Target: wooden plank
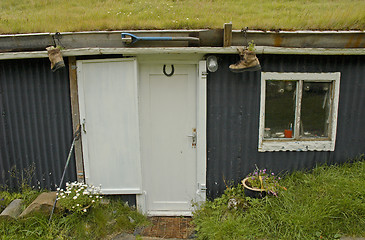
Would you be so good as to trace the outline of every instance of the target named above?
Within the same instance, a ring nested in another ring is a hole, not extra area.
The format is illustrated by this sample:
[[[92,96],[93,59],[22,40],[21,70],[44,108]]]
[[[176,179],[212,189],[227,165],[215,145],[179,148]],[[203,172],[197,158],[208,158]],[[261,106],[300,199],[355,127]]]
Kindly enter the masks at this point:
[[[232,42],[232,23],[225,23],[224,26],[224,39],[223,43],[224,43],[223,47],[230,47]]]
[[[69,57],[69,68],[70,86],[70,90],[71,104],[72,116],[73,130],[75,133],[75,131],[80,123],[79,102],[78,95],[77,74],[76,61],[76,57]],[[75,142],[75,150],[74,148],[75,153],[76,167],[77,175],[77,179],[80,183],[85,181],[84,176],[83,160],[82,149],[82,144],[81,137],[79,140]]]
[[[141,54],[145,55],[166,54],[237,54],[237,47],[232,46],[230,47],[186,47],[178,48],[180,47],[172,48],[83,48],[62,50],[62,55],[65,57],[77,56],[102,55],[115,54],[134,55]],[[256,46],[256,54],[283,54],[306,55],[365,55],[365,48],[332,49],[326,48],[288,48],[280,47]],[[0,60],[18,59],[41,58],[48,58],[47,51],[36,51],[32,52],[16,52],[0,53]]]

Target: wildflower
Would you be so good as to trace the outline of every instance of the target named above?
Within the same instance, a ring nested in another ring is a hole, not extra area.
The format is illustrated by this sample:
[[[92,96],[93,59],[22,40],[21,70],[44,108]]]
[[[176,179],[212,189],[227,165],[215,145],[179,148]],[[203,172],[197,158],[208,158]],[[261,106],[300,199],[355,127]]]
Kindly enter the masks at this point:
[[[95,203],[95,200],[92,200],[92,203]]]
[[[81,204],[76,204],[77,207],[81,206],[79,205]]]
[[[77,198],[77,196],[74,196],[73,199],[76,200]]]
[[[87,209],[83,209],[84,212],[87,212]]]

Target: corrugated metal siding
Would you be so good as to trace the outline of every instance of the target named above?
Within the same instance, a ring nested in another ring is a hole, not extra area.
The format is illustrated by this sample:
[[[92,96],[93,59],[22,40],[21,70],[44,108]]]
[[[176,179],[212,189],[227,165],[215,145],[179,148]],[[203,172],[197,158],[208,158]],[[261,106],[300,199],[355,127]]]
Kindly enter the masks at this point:
[[[312,56],[290,55],[259,55],[263,72],[341,72],[341,79],[338,122],[336,147],[334,152],[272,152],[258,153],[258,138],[260,99],[260,72],[231,73],[228,69],[229,64],[234,63],[238,60],[238,56],[232,55],[220,55],[219,70],[214,73],[209,73],[207,91],[208,98],[207,135],[207,177],[208,197],[213,198],[221,194],[225,188],[225,183],[238,182],[255,168],[255,164],[260,168],[267,168],[277,172],[311,168],[320,163],[340,163],[365,152],[365,56]]]
[[[0,127],[0,184],[16,190],[20,181],[10,175],[10,171],[16,167],[20,179],[22,173],[34,163],[35,171],[31,186],[52,189],[59,183],[64,167],[72,139],[72,128],[68,71],[67,67],[54,73],[50,70],[50,63],[48,59],[30,59],[28,60],[20,60],[0,61],[0,110],[1,114]],[[69,181],[76,180],[76,175],[74,159],[73,157],[64,180]]]

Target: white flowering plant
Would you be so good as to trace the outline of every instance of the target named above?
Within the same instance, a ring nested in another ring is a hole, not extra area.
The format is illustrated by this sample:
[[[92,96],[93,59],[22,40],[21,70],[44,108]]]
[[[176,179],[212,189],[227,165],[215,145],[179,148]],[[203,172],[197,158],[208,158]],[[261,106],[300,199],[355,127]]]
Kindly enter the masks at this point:
[[[83,213],[81,214],[87,213],[89,208],[100,203],[100,199],[102,199],[102,196],[100,196],[100,187],[97,187],[78,182],[66,183],[66,190],[61,189],[57,189],[58,191],[57,196],[57,200],[61,208],[72,213],[74,212]]]

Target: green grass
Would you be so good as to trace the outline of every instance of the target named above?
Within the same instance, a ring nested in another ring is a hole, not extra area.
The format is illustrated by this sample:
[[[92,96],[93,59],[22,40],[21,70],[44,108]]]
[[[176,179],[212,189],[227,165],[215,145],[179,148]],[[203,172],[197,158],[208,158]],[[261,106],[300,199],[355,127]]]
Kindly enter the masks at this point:
[[[133,233],[133,230],[138,226],[147,225],[148,221],[145,216],[141,215],[136,211],[127,206],[121,200],[112,200],[110,204],[91,208],[89,213],[81,215],[76,213],[66,215],[57,214],[53,215],[52,222],[48,225],[48,216],[40,215],[36,215],[23,220],[7,221],[0,222],[0,239],[4,240],[17,239],[88,239],[105,239],[121,232],[128,232]]]
[[[235,30],[247,27],[251,29],[262,29],[269,30],[274,29],[297,30],[318,29],[322,30],[329,29],[334,30],[365,29],[365,0],[333,0],[329,1],[313,0],[280,0],[276,1],[268,0],[204,0],[200,1],[192,0],[126,0],[122,1],[112,0],[7,0],[0,2],[0,33],[14,33],[101,30],[136,29],[183,29],[222,28],[223,24],[231,21]]]
[[[246,202],[242,194],[235,194],[235,199],[241,199],[241,206],[236,209],[227,209],[228,198],[232,198],[232,188],[228,189],[226,193],[221,197],[205,204],[193,217],[198,231],[198,239],[308,239],[337,239],[344,235],[349,236],[365,236],[365,162],[363,158],[354,164],[346,164],[339,166],[320,166],[309,172],[296,172],[286,177],[282,183],[289,190],[281,192],[279,198],[271,197],[260,200],[250,200]],[[241,192],[236,190],[233,192]]]

